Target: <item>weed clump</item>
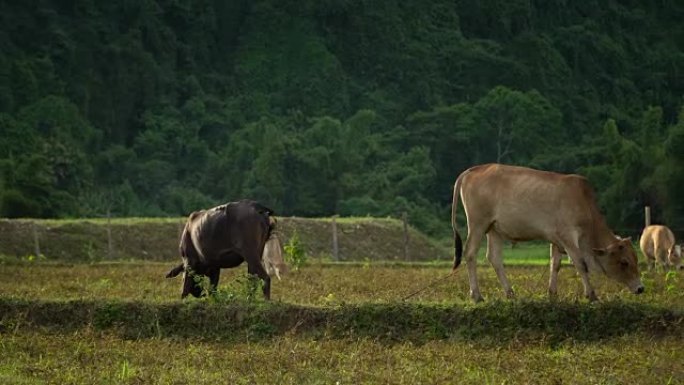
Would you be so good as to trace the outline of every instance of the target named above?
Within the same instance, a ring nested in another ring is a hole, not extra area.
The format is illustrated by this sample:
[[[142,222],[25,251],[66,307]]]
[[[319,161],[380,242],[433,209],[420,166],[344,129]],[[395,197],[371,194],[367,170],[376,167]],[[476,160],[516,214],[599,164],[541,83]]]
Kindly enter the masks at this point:
[[[286,262],[296,271],[303,267],[307,264],[308,258],[307,254],[301,243],[297,232],[296,230],[285,245],[284,244],[285,258]]]

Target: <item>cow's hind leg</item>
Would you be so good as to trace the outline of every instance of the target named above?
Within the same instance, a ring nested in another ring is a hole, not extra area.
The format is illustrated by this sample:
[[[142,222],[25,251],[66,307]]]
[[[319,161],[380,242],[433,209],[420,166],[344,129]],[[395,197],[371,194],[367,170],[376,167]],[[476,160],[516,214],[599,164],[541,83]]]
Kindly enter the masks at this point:
[[[667,272],[669,269],[667,257],[667,253],[666,249],[660,249],[656,248],[656,254],[655,271],[658,272],[662,271]]]
[[[266,300],[270,300],[270,283],[271,279],[261,263],[258,254],[253,255],[255,256],[245,258],[247,259],[248,265],[248,273],[256,276],[263,280],[263,294]]]
[[[479,302],[483,300],[483,298],[480,292],[477,277],[477,255],[484,232],[483,230],[469,228],[468,235],[465,244],[465,251],[464,255],[468,270],[470,290],[470,297],[475,302]]]
[[[487,257],[494,269],[506,295],[508,298],[512,298],[514,294],[513,290],[505,272],[502,260],[503,238],[493,230],[487,233]]]
[[[558,246],[552,243],[550,245],[550,276],[548,290],[549,296],[554,299],[557,295],[557,284],[559,271],[561,266],[562,254]]]

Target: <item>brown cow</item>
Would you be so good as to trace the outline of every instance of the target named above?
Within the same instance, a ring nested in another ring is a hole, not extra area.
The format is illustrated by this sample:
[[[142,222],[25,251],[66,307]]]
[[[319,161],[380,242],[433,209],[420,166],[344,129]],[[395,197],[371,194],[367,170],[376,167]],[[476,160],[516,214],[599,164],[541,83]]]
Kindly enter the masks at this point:
[[[582,279],[585,296],[593,302],[597,297],[589,279],[589,271],[598,271],[624,284],[635,293],[642,293],[644,289],[639,276],[636,254],[630,240],[615,236],[608,227],[596,204],[592,188],[584,177],[542,171],[521,167],[496,164],[487,164],[473,167],[463,172],[456,181],[453,194],[452,219],[455,242],[454,270],[460,265],[463,251],[462,242],[457,230],[456,217],[459,194],[462,199],[467,219],[468,235],[465,244],[465,258],[467,263],[471,298],[476,302],[482,300],[476,274],[476,257],[483,235],[487,236],[487,257],[493,266],[507,296],[513,296],[513,291],[504,271],[501,255],[504,240],[520,241],[531,240],[546,240],[568,252]],[[560,254],[551,247],[551,273],[548,291],[554,297],[557,292],[557,277],[560,266]]]
[[[668,227],[661,225],[652,225],[645,228],[640,239],[640,248],[646,260],[647,265],[650,269],[656,266],[656,263],[660,263],[665,268],[672,266],[678,269],[684,269],[681,256],[681,247],[675,244],[675,237],[673,233]]]
[[[179,247],[182,263],[167,273],[167,278],[172,278],[184,271],[181,299],[190,294],[196,297],[202,296],[202,288],[195,279],[195,276],[209,276],[211,290],[215,291],[218,284],[221,268],[234,268],[246,260],[249,273],[257,276],[264,281],[263,292],[265,298],[270,299],[270,277],[262,261],[265,246],[272,233],[275,223],[272,217],[273,211],[254,201],[248,200],[240,200],[206,210],[195,211],[189,216],[182,234]],[[279,265],[282,261],[272,262]]]

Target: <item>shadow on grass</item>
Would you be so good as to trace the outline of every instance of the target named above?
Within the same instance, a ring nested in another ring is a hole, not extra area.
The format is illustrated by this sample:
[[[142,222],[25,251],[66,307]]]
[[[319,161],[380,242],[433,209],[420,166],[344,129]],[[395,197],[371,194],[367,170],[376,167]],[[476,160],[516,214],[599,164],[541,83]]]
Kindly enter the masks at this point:
[[[165,304],[113,301],[78,301],[56,302],[0,299],[0,335],[21,330],[41,330],[49,332],[70,332],[82,329],[91,329],[118,334],[123,338],[186,338],[227,341],[262,340],[282,335],[299,335],[314,338],[371,338],[389,343],[408,341],[415,343],[444,339],[469,340],[492,344],[507,343],[513,340],[537,340],[553,344],[567,340],[592,341],[632,334],[684,337],[684,312],[647,305],[614,301],[596,304],[525,300],[511,301],[496,301],[477,305],[376,304],[344,305],[325,307],[312,307],[281,303],[247,302],[214,303],[210,301],[193,301]]]

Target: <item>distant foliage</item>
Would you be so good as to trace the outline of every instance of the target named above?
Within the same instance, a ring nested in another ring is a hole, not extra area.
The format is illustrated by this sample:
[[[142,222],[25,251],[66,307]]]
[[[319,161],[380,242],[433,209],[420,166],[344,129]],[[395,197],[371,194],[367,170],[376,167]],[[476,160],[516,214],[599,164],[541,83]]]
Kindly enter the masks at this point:
[[[7,2],[0,6],[2,52],[0,67],[0,216],[22,217],[132,216],[184,215],[198,208],[247,197],[263,201],[281,215],[328,216],[332,214],[394,216],[406,210],[413,224],[433,235],[449,236],[448,214],[453,183],[458,173],[477,163],[502,162],[587,175],[599,193],[600,203],[611,225],[628,233],[640,229],[641,205],[650,204],[657,219],[684,233],[684,204],[677,196],[684,186],[682,95],[684,91],[682,44],[684,8],[677,2],[486,1],[341,1],[297,2],[286,0],[203,2],[200,7],[167,0],[99,2]]]

